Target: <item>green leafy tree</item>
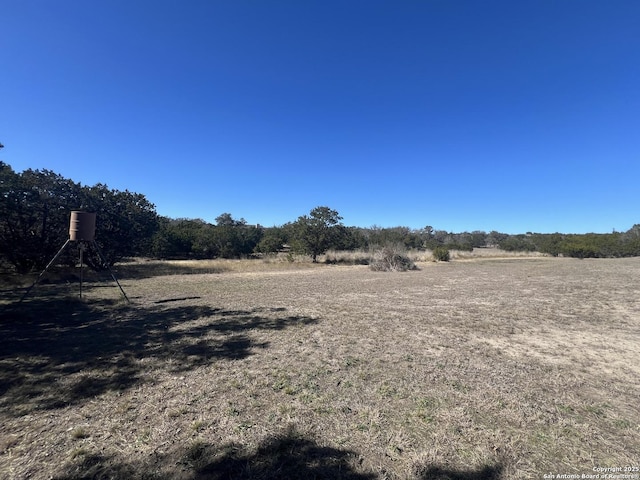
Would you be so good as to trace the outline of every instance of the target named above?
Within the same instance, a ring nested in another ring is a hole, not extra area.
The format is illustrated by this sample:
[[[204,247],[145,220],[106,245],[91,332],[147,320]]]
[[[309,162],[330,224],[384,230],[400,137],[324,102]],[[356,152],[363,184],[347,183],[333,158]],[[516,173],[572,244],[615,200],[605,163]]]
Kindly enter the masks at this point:
[[[573,236],[565,240],[561,245],[561,253],[565,256],[583,259],[584,258],[596,258],[598,255],[598,250],[593,244],[585,239],[575,236]]]
[[[167,219],[163,221],[160,229],[156,235],[153,242],[154,246],[153,251],[154,256],[161,258],[197,258],[201,259],[221,257],[226,258],[238,258],[252,254],[264,234],[261,226],[248,225],[244,219],[236,220],[228,212],[216,217],[216,225],[211,224],[199,219],[194,220],[186,219],[175,220]]]
[[[323,254],[330,248],[338,248],[343,237],[344,233],[343,226],[341,222],[342,218],[336,211],[324,206],[313,208],[309,215],[304,215],[300,217],[291,225],[292,233],[292,243],[295,250],[312,256],[312,262],[317,263],[317,256]]]
[[[245,219],[235,220],[230,213],[224,213],[216,217],[216,226],[212,238],[219,255],[224,258],[232,258],[240,256],[243,249],[242,245],[243,241],[241,237],[241,230],[246,224]]]
[[[258,226],[248,225],[246,221],[242,218],[238,220],[234,219],[230,213],[223,213],[216,218],[216,226],[213,233],[213,240],[219,255],[224,258],[239,258],[251,254],[259,243],[263,233],[262,228]]]
[[[624,256],[640,256],[640,224],[635,224],[633,227],[623,234],[622,239],[622,247]]]
[[[0,257],[22,273],[44,267],[69,237],[69,218],[71,210],[84,210],[97,213],[96,239],[109,264],[124,256],[149,254],[153,233],[158,225],[154,206],[141,194],[111,190],[104,185],[84,187],[49,170],[27,170],[19,174],[13,171],[9,165],[0,162]],[[102,267],[102,263],[95,252],[90,252],[85,258],[88,264],[96,268]],[[74,264],[78,257],[72,252],[67,252],[59,261]]]
[[[471,233],[471,243],[473,248],[481,248],[486,246],[488,236],[486,232],[482,231],[474,231],[472,232]]]
[[[346,227],[342,225],[338,225],[338,240],[334,248],[341,250],[353,250],[367,247],[367,240],[361,228],[353,227]]]
[[[532,240],[535,245],[537,251],[557,257],[561,253],[562,249],[563,236],[557,232],[553,234],[538,234],[534,235]]]
[[[283,227],[274,227],[265,229],[264,234],[254,250],[259,253],[275,253],[281,250],[287,242],[287,236]]]
[[[529,236],[520,234],[518,235],[511,235],[505,238],[500,242],[499,247],[504,250],[509,251],[535,251],[536,247],[532,240]]]
[[[68,238],[68,234],[70,205],[77,206],[81,192],[81,186],[48,170],[27,170],[21,174],[15,173],[9,165],[0,162],[0,254],[4,260],[10,262],[19,273],[25,273],[35,268],[43,268],[49,260],[53,257]]]
[[[159,218],[152,203],[148,201],[144,195],[137,193],[110,189],[103,183],[84,189],[84,198],[80,209],[96,213],[96,241],[104,256],[108,265],[112,265],[117,261],[125,257],[142,256],[152,255],[153,237],[159,226]],[[103,268],[101,260],[94,254],[87,255],[87,264],[96,269]]]
[[[506,240],[509,236],[508,234],[504,234],[496,231],[495,230],[490,232],[487,236],[486,242],[487,246],[491,247],[495,247],[499,245],[502,241]]]
[[[153,237],[152,246],[152,255],[157,258],[206,258],[209,253],[206,249],[206,245],[199,243],[206,236],[203,231],[214,228],[213,226],[200,219],[172,219],[164,217],[159,220],[159,228]],[[215,255],[212,251],[211,256]]]
[[[401,226],[385,228],[374,226],[369,231],[369,247],[378,247],[394,245],[402,245],[405,249],[416,248],[422,248],[424,241],[420,231],[412,231],[409,227]]]

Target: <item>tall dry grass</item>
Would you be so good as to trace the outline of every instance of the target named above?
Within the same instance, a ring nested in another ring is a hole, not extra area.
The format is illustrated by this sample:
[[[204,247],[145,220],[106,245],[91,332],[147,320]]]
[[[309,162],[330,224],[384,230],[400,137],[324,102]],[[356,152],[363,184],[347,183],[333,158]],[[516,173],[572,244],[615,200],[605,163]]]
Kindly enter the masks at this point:
[[[543,257],[547,255],[536,252],[511,252],[495,248],[477,248],[472,251],[450,250],[450,260],[468,260],[494,258],[497,259],[518,259]],[[351,251],[332,250],[328,250],[325,254],[318,257],[319,262],[335,264],[368,265],[375,254],[376,248],[372,249],[359,249]],[[431,250],[402,249],[403,254],[415,263],[423,263],[435,261]]]

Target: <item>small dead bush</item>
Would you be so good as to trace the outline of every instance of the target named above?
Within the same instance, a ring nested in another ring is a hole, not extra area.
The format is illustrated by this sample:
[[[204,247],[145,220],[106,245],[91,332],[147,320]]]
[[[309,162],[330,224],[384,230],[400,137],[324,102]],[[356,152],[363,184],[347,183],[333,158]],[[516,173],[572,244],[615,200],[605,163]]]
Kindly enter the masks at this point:
[[[379,250],[374,251],[370,263],[370,269],[374,271],[398,271],[417,270],[417,267],[413,261],[408,257],[403,249],[392,246],[386,246]]]

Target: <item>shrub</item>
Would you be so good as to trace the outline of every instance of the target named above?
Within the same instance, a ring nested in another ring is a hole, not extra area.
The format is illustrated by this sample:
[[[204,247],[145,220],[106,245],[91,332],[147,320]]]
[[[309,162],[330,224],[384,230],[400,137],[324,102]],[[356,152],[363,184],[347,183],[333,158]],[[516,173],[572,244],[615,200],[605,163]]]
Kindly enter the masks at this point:
[[[514,235],[506,238],[506,239],[499,243],[499,248],[506,251],[535,251],[536,247],[533,242],[531,238],[525,235]]]
[[[434,261],[441,261],[448,262],[450,259],[450,253],[448,248],[440,246],[433,248],[432,254]]]
[[[374,252],[370,264],[371,270],[378,271],[399,271],[416,270],[417,268],[413,261],[409,259],[402,248],[393,246],[387,246]]]

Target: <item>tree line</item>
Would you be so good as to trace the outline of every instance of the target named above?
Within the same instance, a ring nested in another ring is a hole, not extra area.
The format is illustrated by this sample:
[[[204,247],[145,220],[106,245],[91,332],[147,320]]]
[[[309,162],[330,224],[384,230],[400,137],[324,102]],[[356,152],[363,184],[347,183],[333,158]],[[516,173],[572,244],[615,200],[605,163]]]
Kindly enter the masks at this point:
[[[58,251],[69,237],[69,218],[71,210],[80,210],[98,213],[99,220],[96,227],[96,240],[108,263],[112,264],[123,257],[142,255],[149,253],[150,241],[157,230],[158,220],[154,205],[141,194],[111,189],[102,183],[90,187],[84,186],[49,170],[27,170],[18,174],[7,164],[0,161],[0,263],[9,265],[21,273],[43,268]],[[98,269],[103,267],[96,252],[89,252],[85,259],[91,267]],[[69,252],[61,257],[61,261],[74,265],[77,256]]]
[[[511,235],[493,231],[488,233],[481,231],[453,233],[427,226],[418,230],[402,226],[387,228],[375,226],[367,228],[345,226],[338,212],[326,206],[320,206],[286,224],[267,228],[259,225],[250,225],[242,218],[236,219],[229,213],[222,213],[211,223],[198,219],[175,219],[159,216],[154,206],[143,194],[112,189],[103,184],[84,186],[49,170],[26,170],[18,174],[7,164],[0,161],[0,264],[21,273],[43,269],[68,238],[69,216],[72,209],[97,213],[96,240],[109,265],[123,258],[133,256],[172,259],[240,258],[286,251],[309,255],[314,262],[329,249],[342,250],[366,249],[388,245],[398,245],[408,249],[443,249],[471,250],[475,248],[496,247],[511,251],[537,251],[556,256],[560,255],[580,258],[640,256],[640,225],[634,225],[629,231],[606,234],[533,234]],[[96,269],[105,268],[98,256],[88,251],[87,264]],[[77,260],[77,253],[69,252],[61,257],[61,261],[73,266]]]
[[[597,234],[593,233],[583,234],[540,234],[530,233],[523,235],[510,235],[499,243],[499,247],[508,251],[535,251],[555,256],[561,256],[580,258],[604,258],[640,256],[640,224],[636,224],[626,232],[615,232],[607,234]]]

